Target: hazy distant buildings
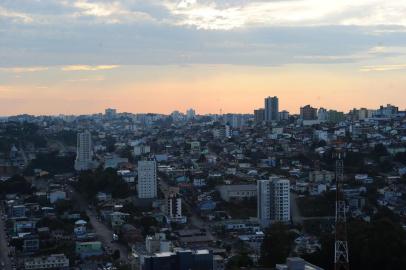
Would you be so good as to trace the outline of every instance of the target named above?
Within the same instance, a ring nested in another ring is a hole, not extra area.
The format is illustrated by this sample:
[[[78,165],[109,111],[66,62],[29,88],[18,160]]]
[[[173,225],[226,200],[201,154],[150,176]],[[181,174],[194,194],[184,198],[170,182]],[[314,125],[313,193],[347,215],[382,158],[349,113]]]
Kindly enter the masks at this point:
[[[143,199],[152,199],[157,197],[157,176],[156,161],[152,160],[150,161],[139,161],[138,164],[138,198]]]
[[[75,167],[75,170],[79,171],[88,170],[92,168],[93,166],[93,159],[92,161],[93,156],[91,134],[89,131],[85,131],[85,132],[77,134],[77,154],[74,167]]]
[[[274,97],[267,97],[265,100],[265,121],[269,123],[270,122],[274,122],[279,120],[279,101],[277,97],[276,96]]]
[[[186,116],[187,120],[192,120],[196,118],[196,114],[195,110],[191,108],[192,109],[187,110],[186,112]]]
[[[281,121],[285,121],[289,120],[290,115],[288,111],[284,110],[280,112],[279,113],[279,120]]]
[[[108,119],[114,119],[116,117],[117,113],[116,109],[108,108],[106,109],[105,110],[105,117]]]
[[[384,107],[385,106],[379,106],[381,107],[377,110],[375,115],[378,117],[390,117],[395,115],[399,113],[399,108],[390,104],[388,104],[388,105]]]
[[[300,108],[300,119],[304,121],[317,120],[317,108],[314,108],[309,105],[307,105],[305,106]]]
[[[289,180],[278,178],[280,177],[272,177],[268,180],[259,180],[257,183],[257,210],[258,220],[262,227],[268,227],[271,223],[276,222],[290,222],[290,184]]]
[[[265,110],[261,108],[261,109],[254,110],[254,118],[255,124],[259,124],[264,122],[265,120]]]

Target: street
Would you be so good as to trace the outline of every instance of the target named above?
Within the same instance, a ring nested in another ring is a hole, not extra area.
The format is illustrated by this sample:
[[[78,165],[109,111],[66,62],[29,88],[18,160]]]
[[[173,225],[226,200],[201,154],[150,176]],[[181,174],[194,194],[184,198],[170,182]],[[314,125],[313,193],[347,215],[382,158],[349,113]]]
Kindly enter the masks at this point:
[[[121,256],[120,260],[125,264],[129,263],[129,252],[126,246],[116,242],[112,242],[113,240],[113,231],[100,221],[96,218],[98,214],[93,210],[89,209],[89,205],[82,195],[75,191],[72,187],[68,187],[69,193],[73,201],[77,202],[81,210],[85,211],[90,220],[90,224],[92,225],[95,232],[101,242],[103,243],[104,247],[109,248],[113,253],[116,249],[120,251]]]

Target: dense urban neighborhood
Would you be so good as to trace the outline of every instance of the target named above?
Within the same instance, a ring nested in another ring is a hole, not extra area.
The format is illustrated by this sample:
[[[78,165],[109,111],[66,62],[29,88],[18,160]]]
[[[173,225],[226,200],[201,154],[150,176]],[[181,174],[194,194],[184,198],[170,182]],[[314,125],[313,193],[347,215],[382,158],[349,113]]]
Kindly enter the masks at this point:
[[[354,109],[347,113],[305,105],[297,116],[279,109],[279,98],[267,97],[264,106],[251,114],[233,114],[199,115],[192,108],[184,113],[176,111],[169,115],[120,113],[111,108],[100,114],[73,116],[68,115],[46,116],[20,115],[0,118],[0,251],[0,269],[65,269],[192,270],[255,269],[302,270],[334,269],[336,239],[346,243],[344,251],[352,269],[406,269],[406,112],[390,104],[376,109]],[[337,205],[341,194],[343,204],[341,221]],[[337,234],[338,228],[345,228],[345,234]]]

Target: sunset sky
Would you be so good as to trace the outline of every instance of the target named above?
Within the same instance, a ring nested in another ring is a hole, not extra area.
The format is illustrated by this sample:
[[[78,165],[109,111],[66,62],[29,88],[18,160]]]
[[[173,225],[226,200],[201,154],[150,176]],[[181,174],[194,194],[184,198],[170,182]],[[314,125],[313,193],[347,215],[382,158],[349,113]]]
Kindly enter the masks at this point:
[[[333,108],[346,111],[354,107],[375,108],[382,104],[392,103],[406,109],[406,0],[182,0],[123,0],[119,1],[53,0],[1,0],[0,5],[0,115],[10,115],[22,113],[41,114],[77,114],[101,112],[108,107],[116,107],[119,111],[168,113],[193,107],[200,113],[237,112],[246,113],[263,106],[265,96],[280,96],[280,108],[296,113],[302,105],[310,104],[316,107]]]

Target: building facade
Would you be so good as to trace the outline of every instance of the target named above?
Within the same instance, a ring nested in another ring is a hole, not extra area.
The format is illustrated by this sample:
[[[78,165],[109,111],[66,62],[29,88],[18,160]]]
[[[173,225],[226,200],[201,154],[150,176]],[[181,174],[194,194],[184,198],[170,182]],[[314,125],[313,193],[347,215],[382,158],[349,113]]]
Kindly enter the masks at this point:
[[[268,180],[259,180],[257,183],[257,203],[258,207],[257,212],[259,222],[262,227],[268,227],[271,223],[276,222],[290,222],[290,184],[289,180],[278,178],[280,177],[272,177]]]
[[[153,199],[157,197],[157,174],[156,161],[154,160],[150,160],[148,161],[139,161],[138,164],[138,187],[137,185],[138,193],[138,198],[143,199]]]
[[[77,154],[75,162],[75,170],[80,171],[87,170],[92,168],[92,160],[93,156],[92,145],[91,135],[89,131],[86,131],[82,133],[78,133],[77,138]]]
[[[269,123],[270,122],[274,122],[279,120],[279,102],[278,97],[274,96],[276,97],[267,97],[265,100],[265,121]]]

